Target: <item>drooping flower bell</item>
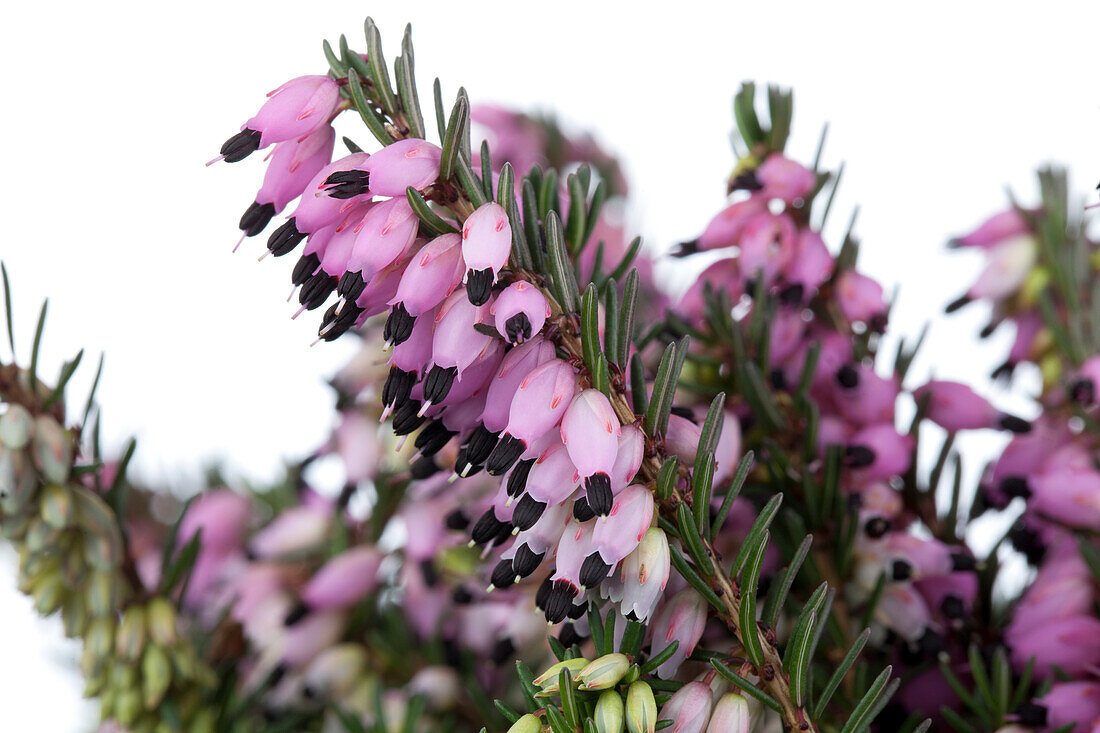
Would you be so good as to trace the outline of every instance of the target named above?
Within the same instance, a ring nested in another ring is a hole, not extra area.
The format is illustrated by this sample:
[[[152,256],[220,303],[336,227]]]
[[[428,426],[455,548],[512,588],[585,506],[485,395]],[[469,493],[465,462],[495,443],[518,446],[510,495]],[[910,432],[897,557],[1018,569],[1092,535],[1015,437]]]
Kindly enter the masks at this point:
[[[487,302],[500,270],[507,263],[511,250],[512,233],[506,212],[499,204],[489,202],[481,206],[465,220],[462,230],[462,252],[467,271],[466,275],[467,293],[471,302],[478,306]]]
[[[497,330],[509,343],[516,344],[522,343],[540,332],[551,313],[549,303],[538,288],[524,280],[518,280],[503,290],[497,298],[491,309],[491,313],[494,317]]]
[[[424,382],[424,405],[437,404],[446,398],[455,379],[461,380],[463,371],[472,365],[495,339],[475,329],[476,324],[483,323],[489,309],[485,306],[476,306],[470,303],[463,290],[459,289],[453,292],[440,307],[436,320],[432,351],[432,366],[427,372]]]
[[[273,217],[282,211],[290,201],[302,194],[311,180],[330,162],[334,146],[335,132],[331,126],[327,125],[301,140],[290,140],[277,144],[266,169],[263,183],[254,200],[242,216],[239,225],[244,237],[256,236],[265,228]]]
[[[913,395],[918,404],[926,407],[925,417],[949,431],[967,430],[998,427],[1016,433],[1024,433],[1030,431],[1030,423],[1020,418],[999,412],[986,400],[975,393],[972,388],[962,383],[939,380],[933,380],[914,390]]]
[[[677,649],[670,657],[657,668],[656,672],[662,679],[670,679],[685,659],[690,656],[703,633],[707,617],[707,602],[691,587],[682,590],[666,602],[651,626],[652,642],[655,649],[662,650],[675,640],[679,642]]]
[[[500,475],[507,471],[536,440],[558,425],[570,404],[576,387],[576,373],[569,363],[560,359],[555,359],[541,365],[530,372],[521,382],[510,404],[508,424],[498,443],[487,459],[486,468],[491,475]]]
[[[348,261],[346,271],[340,278],[337,293],[346,301],[355,301],[373,276],[406,254],[416,238],[419,222],[405,197],[389,199],[373,205],[358,226],[354,247]]]
[[[670,549],[667,537],[663,530],[655,527],[648,530],[637,548],[622,562],[622,591],[621,608],[624,616],[633,617],[643,622],[651,616],[668,582],[671,570],[670,563]]]
[[[450,296],[462,280],[461,241],[457,234],[445,234],[434,239],[417,251],[408,267],[403,270],[397,292],[391,303],[393,310],[391,314],[392,324],[388,319],[386,331],[392,344],[400,344],[412,334],[412,319],[434,308]]]
[[[307,136],[327,123],[338,107],[340,101],[339,87],[333,79],[324,75],[298,76],[268,94],[268,99],[258,112],[243,125],[240,132],[227,140],[220,150],[221,158],[227,162],[239,162],[256,150],[265,148],[272,144]]]
[[[615,464],[621,427],[610,401],[600,390],[587,389],[575,396],[562,418],[561,437],[577,470],[578,477],[583,480],[589,506],[597,515],[605,516],[611,511],[612,505],[611,473]]]
[[[345,218],[348,212],[361,203],[361,199],[356,198],[344,200],[328,196],[322,189],[326,178],[334,172],[356,167],[368,158],[367,153],[358,153],[344,157],[325,166],[307,183],[302,196],[294,211],[287,221],[272,232],[268,239],[267,248],[276,257],[289,253],[306,237]]]
[[[806,198],[816,185],[817,178],[813,171],[779,153],[773,153],[756,169],[755,176],[761,185],[765,196],[781,199],[788,204],[792,204],[799,200]]]
[[[666,729],[674,733],[704,733],[711,716],[712,704],[712,692],[709,686],[699,681],[693,681],[686,684],[673,694],[661,709],[660,719],[672,721],[672,725]]]

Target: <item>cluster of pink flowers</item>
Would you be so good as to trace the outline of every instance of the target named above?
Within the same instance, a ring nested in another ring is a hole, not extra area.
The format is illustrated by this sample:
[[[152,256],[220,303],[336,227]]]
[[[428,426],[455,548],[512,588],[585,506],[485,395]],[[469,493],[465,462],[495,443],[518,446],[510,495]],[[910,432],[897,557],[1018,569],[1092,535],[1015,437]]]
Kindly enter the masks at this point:
[[[1100,661],[1100,621],[1094,609],[1100,600],[1095,576],[1082,555],[1082,548],[1097,546],[1092,534],[1100,530],[1100,472],[1097,468],[1094,419],[1100,382],[1100,356],[1091,356],[1078,364],[1052,339],[1052,331],[1076,316],[1071,311],[1052,308],[1044,315],[1039,299],[1051,284],[1051,267],[1043,260],[1038,227],[1051,212],[1040,210],[1031,212],[1012,208],[989,218],[973,231],[953,241],[956,246],[983,251],[987,263],[971,289],[948,307],[949,311],[975,300],[992,306],[992,319],[983,336],[1004,323],[1014,324],[1017,334],[1005,361],[994,375],[1008,377],[1022,363],[1036,366],[1043,379],[1042,413],[1030,434],[1015,437],[983,475],[980,501],[991,508],[1006,509],[1015,500],[1024,502],[1025,510],[1008,536],[1014,546],[1038,572],[1014,608],[1005,633],[1005,641],[1017,670],[1033,664],[1036,676],[1056,679],[1047,693],[1026,707],[1028,721],[1053,729],[1075,723],[1074,731],[1085,731],[1085,721],[1100,729],[1100,680],[1095,673]]]

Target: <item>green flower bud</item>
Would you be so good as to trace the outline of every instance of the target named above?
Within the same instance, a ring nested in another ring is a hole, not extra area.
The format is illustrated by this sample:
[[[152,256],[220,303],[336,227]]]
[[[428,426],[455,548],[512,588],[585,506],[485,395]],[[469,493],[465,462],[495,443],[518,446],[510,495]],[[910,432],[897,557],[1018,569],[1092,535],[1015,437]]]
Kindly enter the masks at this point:
[[[636,681],[628,687],[626,707],[626,722],[629,733],[654,733],[657,719],[657,707],[652,690],[645,681]]]
[[[138,673],[136,667],[130,664],[114,660],[111,665],[109,676],[109,684],[113,687],[119,689],[128,689],[136,686],[138,679]]]
[[[33,517],[30,521],[24,541],[28,550],[33,553],[40,553],[45,551],[55,545],[58,538],[58,531],[43,521],[38,517]]]
[[[560,671],[563,669],[567,669],[572,677],[575,677],[578,672],[590,664],[589,660],[582,658],[575,658],[562,661],[553,665],[535,679],[534,682],[538,686],[543,687],[543,691],[548,691],[549,686],[553,686],[554,690],[557,690],[557,683]]]
[[[88,618],[83,598],[80,594],[71,594],[62,609],[62,619],[66,638],[75,638],[82,635],[88,623]]]
[[[10,517],[22,512],[33,495],[37,486],[37,476],[27,457],[22,453],[0,449],[0,511]]]
[[[615,686],[623,679],[631,665],[630,659],[623,653],[613,653],[602,656],[585,667],[577,676],[577,680],[588,690],[605,690]]]
[[[88,581],[86,592],[87,607],[94,616],[106,616],[113,613],[116,601],[117,586],[115,577],[113,573],[97,571],[92,573]]]
[[[56,571],[42,575],[34,585],[32,594],[36,611],[43,616],[48,616],[59,608],[66,594],[66,586],[60,574]]]
[[[139,605],[133,605],[126,609],[123,615],[117,631],[115,648],[117,656],[128,661],[135,662],[141,658],[145,640],[145,621],[146,615],[145,608]]]
[[[597,733],[622,733],[624,729],[624,704],[619,691],[609,689],[603,692],[598,699],[596,707],[594,720]]]
[[[93,667],[97,668],[103,664],[109,657],[114,644],[114,632],[115,628],[113,620],[107,617],[100,617],[92,620],[89,624],[84,643],[84,656]],[[89,676],[94,673],[85,670],[85,674]]]
[[[141,660],[143,701],[147,710],[155,710],[162,700],[168,689],[172,680],[170,659],[162,648],[154,644],[148,644],[145,649]]]
[[[529,713],[524,715],[520,718],[508,729],[508,733],[541,733],[542,727],[539,718]]]
[[[114,716],[118,722],[127,727],[132,726],[144,710],[142,704],[142,699],[140,691],[133,689],[120,689],[115,706]]]
[[[155,597],[147,604],[147,621],[150,637],[157,643],[166,647],[173,647],[178,639],[176,624],[177,619],[176,610],[172,603],[163,597]]]
[[[14,451],[20,451],[29,443],[33,429],[34,421],[29,411],[20,405],[12,404],[0,418],[0,442],[6,447]]]
[[[47,481],[60,484],[67,481],[72,462],[72,437],[56,420],[47,416],[39,416],[35,421],[32,445],[32,453],[35,464]]]
[[[71,492],[65,486],[58,484],[48,484],[43,488],[39,500],[39,508],[41,517],[46,524],[56,529],[65,529],[73,519],[73,501]]]

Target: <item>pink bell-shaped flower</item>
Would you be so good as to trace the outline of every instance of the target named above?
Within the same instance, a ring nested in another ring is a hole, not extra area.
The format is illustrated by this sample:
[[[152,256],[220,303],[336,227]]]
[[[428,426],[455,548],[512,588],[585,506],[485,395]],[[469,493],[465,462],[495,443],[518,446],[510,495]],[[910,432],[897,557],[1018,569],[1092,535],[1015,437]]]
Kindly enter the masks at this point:
[[[415,254],[409,266],[404,269],[396,294],[391,305],[400,306],[410,316],[414,318],[434,308],[446,299],[462,281],[461,238],[456,234],[445,234],[430,241]],[[395,343],[401,342],[394,338]]]
[[[1029,229],[1027,222],[1017,209],[1012,208],[989,217],[970,233],[954,238],[951,242],[952,246],[959,247],[972,247],[982,249],[988,249],[1012,237],[1027,233]]]
[[[813,171],[779,153],[773,153],[755,170],[755,177],[763,187],[762,193],[766,196],[781,199],[788,204],[792,204],[799,200],[804,199],[812,192],[817,183],[817,177]]]
[[[344,157],[321,168],[306,185],[291,217],[268,237],[267,248],[275,256],[281,256],[291,251],[307,236],[329,225],[340,223],[353,208],[363,203],[363,199],[355,198],[344,200],[327,195],[323,190],[325,180],[335,172],[356,167],[368,158],[367,153],[358,153]]]
[[[645,486],[631,485],[616,496],[610,512],[607,516],[597,520],[593,532],[593,554],[586,558],[581,580],[586,587],[593,587],[603,580],[615,566],[637,548],[653,521],[654,503],[652,494]]]
[[[538,288],[524,280],[518,280],[503,290],[497,298],[491,309],[491,313],[494,317],[497,330],[509,343],[519,344],[540,333],[551,312],[548,301]]]
[[[466,219],[462,229],[462,251],[466,269],[467,293],[472,303],[480,305],[487,301],[500,270],[507,263],[511,248],[512,234],[507,215],[503,207],[492,201],[481,206]]]
[[[658,528],[651,528],[644,535],[640,544],[622,563],[622,588],[621,610],[624,615],[632,614],[641,621],[648,619],[652,614],[668,582],[670,574],[670,548],[664,531]]]
[[[258,235],[268,224],[272,218],[283,210],[291,200],[301,195],[315,175],[331,161],[334,144],[335,132],[331,126],[327,125],[301,140],[288,140],[277,145],[269,160],[262,185],[254,201],[241,218],[239,226],[246,237]]]
[[[836,287],[837,304],[845,318],[852,322],[864,323],[869,328],[875,331],[881,331],[885,329],[888,307],[884,299],[882,286],[878,282],[867,276],[852,270],[846,270],[837,278]]]
[[[695,590],[689,587],[680,591],[664,605],[651,626],[652,644],[655,650],[662,650],[675,640],[680,643],[672,656],[658,667],[656,671],[657,675],[663,679],[670,679],[685,659],[691,654],[702,635],[706,623],[708,604]]]
[[[378,584],[377,573],[383,557],[379,550],[372,546],[358,546],[345,551],[326,562],[305,585],[301,593],[302,602],[309,611],[346,608],[356,603],[375,589]]]
[[[265,148],[272,144],[307,136],[326,124],[337,110],[340,101],[339,88],[336,81],[325,75],[296,77],[269,93],[268,99],[258,112],[243,125],[240,132],[225,142],[220,150],[221,158],[228,162],[239,162],[256,150]]]
[[[672,720],[672,725],[665,729],[673,733],[704,733],[711,716],[712,706],[712,692],[709,686],[699,681],[692,681],[680,688],[661,709],[659,720]]]
[[[595,389],[587,389],[576,395],[563,416],[561,426],[561,437],[577,470],[578,478],[583,479],[589,506],[597,515],[606,516],[612,506],[611,473],[615,463],[621,427],[610,401],[603,393]]]
[[[402,197],[390,199],[373,205],[357,226],[355,244],[347,265],[347,271],[341,276],[337,292],[344,300],[355,301],[370,278],[405,255],[415,240],[420,221],[413,212],[406,199]]]
[[[416,138],[407,138],[390,144],[373,155],[364,167],[369,176],[369,190],[374,195],[396,197],[402,199],[406,199],[406,188],[411,187],[417,190],[423,190],[436,181],[440,172],[441,148],[424,140]]]
[[[510,404],[508,423],[503,434],[487,460],[486,469],[492,475],[501,475],[511,467],[535,440],[542,437],[558,425],[570,404],[577,385],[576,373],[569,363],[558,358],[541,365],[530,372],[521,382]]]

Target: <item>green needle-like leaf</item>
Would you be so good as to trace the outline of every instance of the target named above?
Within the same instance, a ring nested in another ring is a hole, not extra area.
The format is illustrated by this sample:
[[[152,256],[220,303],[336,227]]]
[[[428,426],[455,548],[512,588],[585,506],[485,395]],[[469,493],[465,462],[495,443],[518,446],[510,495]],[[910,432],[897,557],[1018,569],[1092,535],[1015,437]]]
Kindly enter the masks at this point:
[[[581,329],[580,333],[583,357],[586,366],[590,372],[594,371],[597,357],[600,353],[598,326],[598,294],[596,288],[593,284],[589,284],[585,290],[581,304]]]
[[[383,109],[389,112],[397,111],[397,101],[392,89],[385,59],[382,50],[380,33],[372,18],[368,17],[365,21],[365,33],[368,46],[367,61],[370,67],[375,97]]]
[[[385,123],[376,111],[373,105],[367,99],[357,74],[348,74],[348,88],[353,104],[360,115],[364,123],[377,140],[383,145],[393,144],[393,139],[385,128]]]
[[[773,581],[763,613],[763,623],[770,628],[775,628],[787,596],[812,544],[813,535],[807,535],[800,544],[787,568],[778,577],[778,581]]]
[[[741,605],[739,611],[739,621],[742,642],[748,659],[758,668],[764,664],[763,649],[757,629],[756,605],[758,585],[762,563],[769,539],[769,533],[765,531],[749,559],[745,571],[741,577]]]
[[[451,179],[454,175],[457,161],[461,151],[461,138],[469,118],[469,111],[467,103],[463,97],[459,96],[451,110],[442,140],[442,149],[440,165],[440,179],[446,181]]]
[[[776,700],[749,681],[735,672],[719,660],[711,660],[711,664],[720,676],[760,702],[777,712],[782,712],[782,708]]]
[[[734,560],[731,577],[736,577],[741,571],[750,556],[755,550],[778,511],[782,503],[783,494],[775,494],[768,502],[758,515],[740,548]]]
[[[754,451],[749,451],[742,458],[740,462],[718,512],[713,519],[710,532],[711,537],[716,536],[720,528],[724,523],[734,501],[739,494],[754,463]]]
[[[569,257],[566,251],[561,222],[556,212],[552,211],[546,215],[545,225],[546,243],[550,273],[553,281],[560,306],[565,313],[576,313],[579,300],[579,290]]]
[[[617,347],[615,352],[608,351],[612,361],[621,367],[626,364],[633,335],[639,284],[639,276],[636,269],[632,269],[627,276],[624,284],[622,305],[620,309],[619,322],[617,329],[618,337]],[[611,280],[618,279],[612,275]]]
[[[43,301],[36,327],[32,348],[29,370],[29,381],[32,394],[37,395],[38,389],[37,369],[40,351],[41,343],[48,306],[48,299]]]
[[[410,206],[421,222],[425,226],[435,235],[440,235],[450,233],[458,233],[458,229],[437,214],[424,199],[421,193],[411,186],[406,189],[407,198]]]
[[[854,733],[862,729],[871,719],[871,710],[884,690],[892,674],[892,666],[888,665],[875,680],[865,693],[842,729],[840,733]]]

